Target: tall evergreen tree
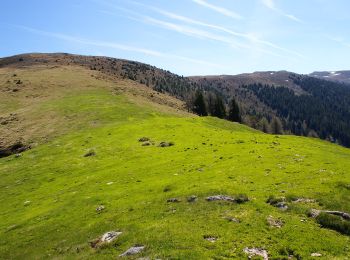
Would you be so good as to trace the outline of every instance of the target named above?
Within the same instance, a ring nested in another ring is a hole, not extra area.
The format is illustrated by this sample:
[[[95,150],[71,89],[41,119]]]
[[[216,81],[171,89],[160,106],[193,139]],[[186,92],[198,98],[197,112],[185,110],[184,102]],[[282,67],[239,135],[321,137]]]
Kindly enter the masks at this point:
[[[233,98],[232,98],[229,105],[229,111],[228,118],[230,121],[237,122],[241,122],[242,120],[241,118],[240,111],[239,107],[235,99]]]
[[[208,108],[208,112],[211,116],[212,115],[215,113],[215,95],[213,93],[209,92],[208,94],[207,92],[207,97],[206,97]]]
[[[271,122],[271,130],[273,134],[283,134],[283,128],[281,120],[278,117],[274,117]]]
[[[208,114],[206,106],[203,95],[201,91],[197,91],[196,94],[195,100],[194,101],[193,112],[201,116],[207,116]]]
[[[222,98],[221,97],[217,95],[215,99],[214,105],[213,107],[212,116],[214,116],[220,118],[225,118],[226,116],[226,110],[225,105]]]
[[[268,121],[264,116],[259,122],[259,129],[265,133],[269,133],[271,132],[270,127],[270,125]]]

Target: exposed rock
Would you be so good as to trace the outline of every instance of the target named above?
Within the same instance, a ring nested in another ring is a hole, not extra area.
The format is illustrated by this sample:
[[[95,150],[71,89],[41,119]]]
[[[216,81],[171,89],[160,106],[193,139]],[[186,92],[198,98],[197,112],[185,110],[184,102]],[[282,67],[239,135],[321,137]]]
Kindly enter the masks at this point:
[[[235,198],[229,196],[223,195],[213,195],[215,196],[210,196],[205,199],[208,201],[226,201],[235,202]]]
[[[267,219],[267,223],[270,224],[268,225],[272,227],[281,228],[284,224],[284,222],[282,220],[273,218],[272,216],[268,216]]]
[[[187,198],[188,203],[189,202],[195,202],[197,200],[197,196],[193,195]]]
[[[338,216],[342,217],[345,220],[350,220],[350,214],[345,212],[338,211],[334,211],[324,210],[311,209],[310,213],[309,211],[309,216],[315,218],[319,216],[321,214],[319,213],[324,213]]]
[[[244,195],[238,195],[237,197],[233,197],[225,195],[213,195],[215,196],[210,196],[205,199],[208,201],[226,201],[238,203],[243,203],[247,201],[249,201],[248,197]]]
[[[172,203],[182,202],[181,201],[181,200],[177,198],[171,198],[167,199],[167,202]]]
[[[269,259],[268,256],[268,252],[265,250],[257,248],[244,248],[243,252],[244,251],[247,255],[248,253],[248,258],[250,259],[255,256],[261,256],[264,260],[268,260]]]
[[[319,216],[319,214],[323,211],[315,209],[311,209],[309,213],[309,216],[313,218],[315,218]]]
[[[323,255],[319,253],[312,253],[311,256],[314,257],[320,257]]]
[[[213,243],[217,241],[218,238],[214,236],[211,236],[205,235],[203,238],[208,241]]]
[[[225,217],[225,220],[226,218],[229,222],[240,223],[240,220],[234,217]]]
[[[288,205],[286,201],[286,198],[284,197],[280,197],[276,198],[275,196],[270,196],[267,200],[266,202],[273,206],[278,208],[282,210],[286,210],[288,209]]]
[[[333,215],[339,216],[346,220],[350,220],[350,214],[345,212],[337,211],[329,211],[327,210],[322,212]]]
[[[96,209],[97,212],[100,212],[104,210],[105,208],[105,206],[103,205],[99,205]]]
[[[120,255],[121,257],[126,256],[134,255],[139,253],[144,250],[145,246],[141,245],[136,245],[130,248],[122,254]]]
[[[274,205],[274,206],[282,210],[287,210],[288,208],[288,204],[285,202],[279,202]]]
[[[102,244],[106,243],[110,243],[115,240],[118,236],[122,234],[122,232],[112,231],[108,231],[110,232],[107,232],[100,237],[96,239],[95,240],[90,242],[90,246],[93,248],[97,248],[101,246]]]
[[[122,232],[111,231],[106,233],[101,237],[100,241],[102,242],[106,242],[109,243],[116,239],[118,236],[122,234]]]
[[[291,201],[294,203],[315,203],[316,201],[315,199],[303,198],[298,198]]]
[[[7,147],[1,147],[0,145],[0,158],[9,156],[15,154],[19,154],[31,148],[31,147],[26,145],[21,142],[23,141],[17,141],[17,142],[12,145],[11,145]]]
[[[169,147],[174,145],[174,143],[172,142],[162,142],[157,146],[162,147]]]
[[[143,142],[150,141],[150,138],[146,137],[143,137],[138,140],[139,142]]]
[[[142,143],[142,146],[150,146],[151,144],[151,142],[147,141],[146,141]]]

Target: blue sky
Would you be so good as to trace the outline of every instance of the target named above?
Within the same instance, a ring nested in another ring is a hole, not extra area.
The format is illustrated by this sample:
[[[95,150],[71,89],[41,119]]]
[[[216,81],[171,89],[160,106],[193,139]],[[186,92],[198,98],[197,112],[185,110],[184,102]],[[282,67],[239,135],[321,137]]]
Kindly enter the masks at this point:
[[[339,70],[350,69],[350,1],[346,0],[135,0],[64,0],[56,1],[30,0],[2,0],[0,6],[0,57],[29,52],[64,52],[89,55],[100,55],[140,61],[183,75],[235,74],[247,72],[270,70],[286,70],[302,73],[308,73],[318,70]]]

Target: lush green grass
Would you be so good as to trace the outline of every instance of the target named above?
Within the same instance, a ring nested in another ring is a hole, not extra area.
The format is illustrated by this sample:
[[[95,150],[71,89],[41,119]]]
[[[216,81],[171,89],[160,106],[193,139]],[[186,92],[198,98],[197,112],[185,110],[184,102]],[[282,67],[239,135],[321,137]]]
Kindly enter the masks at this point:
[[[350,237],[321,227],[312,219],[308,219],[306,213],[309,208],[317,208],[350,211],[350,189],[346,188],[350,183],[350,150],[315,139],[299,137],[266,135],[244,126],[213,118],[186,118],[158,112],[152,107],[135,105],[122,96],[113,96],[98,92],[89,92],[44,103],[41,108],[65,115],[76,114],[74,118],[79,127],[74,131],[24,153],[19,159],[14,156],[0,159],[0,258],[6,259],[89,258],[109,259],[114,258],[135,244],[143,244],[147,248],[139,256],[167,259],[214,259],[245,258],[244,247],[261,247],[267,250],[271,258],[282,259],[292,252],[307,260],[312,252],[321,252],[326,259],[344,259],[350,256]],[[317,199],[320,203],[290,204],[290,209],[283,212],[265,202],[270,195],[303,197]],[[88,242],[111,230],[119,230],[124,232],[116,241],[105,247],[96,250],[90,248]],[[205,201],[206,196],[218,194],[234,195],[246,193],[251,201],[241,204]],[[269,215],[283,220],[285,224],[281,229],[269,227],[266,220]],[[156,143],[152,146],[142,146],[138,139],[145,136]],[[162,141],[175,142],[174,146],[161,148],[156,145]],[[198,196],[198,202],[188,203],[185,198],[191,195]],[[219,239],[214,243],[205,240],[204,236],[214,236]],[[180,203],[167,203],[167,198],[180,198]],[[106,208],[100,213],[95,212],[96,206],[103,204]],[[96,156],[84,157],[88,150],[95,150]],[[241,223],[230,222],[224,217],[236,217]]]

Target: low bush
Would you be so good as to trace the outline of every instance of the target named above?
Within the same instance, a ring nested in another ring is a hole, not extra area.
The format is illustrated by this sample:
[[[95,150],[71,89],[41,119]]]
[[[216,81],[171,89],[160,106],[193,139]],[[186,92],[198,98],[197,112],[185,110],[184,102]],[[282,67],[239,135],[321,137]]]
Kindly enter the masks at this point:
[[[322,227],[334,230],[346,235],[349,235],[350,237],[350,221],[343,220],[341,217],[325,213],[320,213],[316,218],[316,220]]]

